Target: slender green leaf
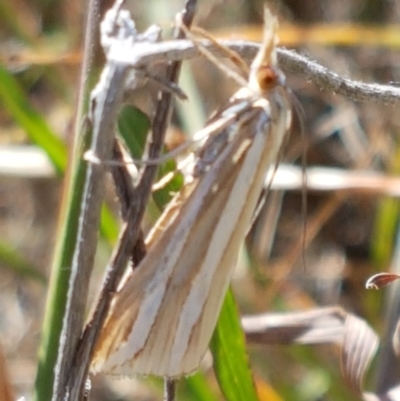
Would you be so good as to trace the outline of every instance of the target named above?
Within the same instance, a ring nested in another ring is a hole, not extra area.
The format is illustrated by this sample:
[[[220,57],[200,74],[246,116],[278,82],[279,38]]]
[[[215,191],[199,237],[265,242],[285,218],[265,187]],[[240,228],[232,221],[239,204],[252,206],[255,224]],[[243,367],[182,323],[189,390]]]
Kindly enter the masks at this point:
[[[10,73],[5,68],[0,65],[0,97],[4,104],[8,112],[15,120],[26,132],[31,141],[33,142],[45,151],[56,170],[57,174],[61,175],[65,170],[67,162],[67,148],[65,144],[48,125],[45,119],[30,105],[29,101],[16,81]],[[116,238],[118,234],[118,227],[114,218],[108,207],[104,206],[102,210],[101,230],[102,234],[109,242],[113,242]]]
[[[18,252],[17,252],[5,243],[0,242],[0,261],[7,267],[12,271],[20,276],[32,279],[42,284],[46,284],[47,281],[45,276],[40,272],[38,268],[34,266],[28,261],[24,258],[20,256]]]
[[[100,232],[107,240],[108,244],[114,244],[117,239],[119,231],[119,226],[117,221],[110,209],[106,204],[103,204],[101,210]]]
[[[34,401],[51,401],[54,379],[54,372],[58,355],[58,350],[66,305],[70,275],[77,235],[79,219],[86,174],[86,164],[82,158],[82,150],[87,148],[91,131],[86,129],[81,133],[82,147],[78,145],[79,154],[72,158],[73,165],[71,169],[72,174],[68,178],[66,183],[67,187],[61,212],[59,230],[58,228],[56,247],[52,263],[50,281],[47,298],[39,353],[39,362],[35,385]]]
[[[125,105],[119,113],[118,122],[118,127],[119,133],[124,141],[133,159],[140,159],[142,156],[146,141],[147,134],[150,129],[151,124],[148,116],[139,109],[130,105]]]
[[[15,79],[4,67],[0,65],[0,98],[6,109],[19,125],[24,129],[31,140],[42,148],[46,152],[50,159],[58,174],[62,173],[66,169],[67,160],[66,147],[62,140],[54,133],[45,120],[31,105],[29,101]]]
[[[218,322],[210,344],[210,348],[213,355],[213,364],[215,373],[221,390],[228,401],[258,401],[258,398],[251,371],[247,354],[244,335],[241,328],[239,314],[234,297],[230,289],[225,298]]]
[[[126,104],[119,114],[118,125],[119,132],[133,159],[141,159],[144,151],[147,134],[150,128],[150,121],[147,115],[137,108]],[[176,161],[172,158],[159,165],[158,179],[160,179],[170,172],[174,173],[173,178],[162,188],[153,193],[154,200],[159,209],[162,209],[170,201],[171,197],[174,193],[179,191],[183,184],[183,176],[178,172],[176,172]]]

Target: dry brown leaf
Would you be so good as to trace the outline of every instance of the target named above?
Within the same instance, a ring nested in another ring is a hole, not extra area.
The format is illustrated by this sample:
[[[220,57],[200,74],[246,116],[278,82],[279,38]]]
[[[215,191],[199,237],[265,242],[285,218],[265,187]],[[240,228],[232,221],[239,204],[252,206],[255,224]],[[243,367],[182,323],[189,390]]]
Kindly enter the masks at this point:
[[[242,317],[242,326],[245,332],[247,341],[254,344],[308,344],[335,343],[341,345],[341,361],[342,373],[346,381],[352,389],[361,395],[362,383],[366,371],[378,347],[378,337],[366,322],[362,319],[346,312],[341,307],[331,307],[329,308],[321,308],[303,312],[272,314],[265,314],[254,316]]]
[[[393,273],[388,273],[382,272],[384,273],[379,273],[374,275],[367,280],[366,285],[366,289],[373,289],[377,290],[382,288],[396,280],[400,278],[400,275]]]
[[[307,344],[330,343],[340,343],[343,337],[344,331],[343,313],[341,309],[336,307],[330,308],[323,308],[300,312],[286,313],[275,313],[250,316],[246,316],[242,318],[242,326],[245,332],[247,341],[254,344]]]
[[[352,388],[361,394],[362,383],[366,370],[377,350],[379,341],[377,336],[375,333],[365,321],[351,314],[347,314],[345,320],[345,326],[341,357],[342,374]]]

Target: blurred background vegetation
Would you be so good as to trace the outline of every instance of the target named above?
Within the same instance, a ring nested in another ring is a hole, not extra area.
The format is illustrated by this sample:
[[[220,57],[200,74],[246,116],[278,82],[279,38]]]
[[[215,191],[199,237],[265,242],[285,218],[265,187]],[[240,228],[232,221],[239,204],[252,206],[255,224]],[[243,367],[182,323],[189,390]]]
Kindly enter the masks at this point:
[[[367,292],[364,285],[367,278],[376,272],[400,269],[398,240],[399,202],[386,194],[392,189],[387,179],[400,173],[399,142],[400,113],[396,107],[373,103],[356,103],[318,88],[300,76],[288,75],[288,83],[302,107],[296,119],[284,161],[300,167],[306,153],[307,166],[325,166],[337,171],[382,173],[371,190],[308,191],[305,217],[301,191],[274,191],[247,241],[249,252],[243,253],[233,284],[242,313],[302,310],[317,306],[339,305],[366,319],[382,338],[381,349],[367,380],[367,389],[383,391],[398,381],[400,368],[391,350],[391,340],[400,309],[399,289],[394,286],[382,292]],[[85,4],[77,0],[0,0],[0,338],[10,377],[17,395],[30,394],[37,369],[37,352],[62,189],[62,175],[67,163],[67,148],[71,140],[82,54]],[[364,81],[382,83],[400,83],[400,3],[396,1],[368,0],[287,0],[266,1],[280,21],[281,45],[301,51],[341,75]],[[304,347],[250,347],[252,367],[262,400],[344,400],[352,398],[341,378],[336,348],[332,346]],[[207,61],[198,59],[190,62],[182,77],[182,85],[190,95],[190,102],[177,107],[168,140],[174,144],[203,125],[207,115],[226,100],[236,88]],[[263,0],[200,0],[195,22],[219,38],[261,40]],[[130,1],[129,5],[139,30],[157,22],[168,32],[176,12],[182,8],[182,0]],[[145,387],[139,382],[123,380],[117,382],[109,381],[113,397],[102,390],[103,399],[128,399],[130,393],[148,399],[159,396],[157,387]],[[112,247],[104,240],[98,252],[98,268],[93,283],[93,295]],[[151,115],[154,96],[140,90],[134,103]],[[315,238],[304,248],[304,220],[315,232]],[[52,166],[37,148],[53,154]],[[103,13],[112,2],[103,1]],[[103,61],[100,56],[96,64],[100,71]],[[210,373],[210,388],[216,387]],[[110,191],[110,203],[114,203],[114,194]],[[103,382],[94,385],[103,388]]]

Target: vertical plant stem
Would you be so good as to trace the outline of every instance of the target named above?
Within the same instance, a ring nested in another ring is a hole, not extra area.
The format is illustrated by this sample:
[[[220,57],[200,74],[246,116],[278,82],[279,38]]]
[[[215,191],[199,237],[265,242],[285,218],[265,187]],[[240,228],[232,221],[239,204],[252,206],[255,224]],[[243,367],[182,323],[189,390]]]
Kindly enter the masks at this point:
[[[72,365],[73,356],[81,336],[84,322],[89,284],[97,245],[97,233],[100,220],[100,212],[105,190],[105,164],[88,163],[86,174],[76,242],[72,264],[67,301],[60,342],[59,352],[56,369],[55,388],[52,401],[64,400],[66,395],[72,390],[66,388],[67,382]],[[93,103],[93,123],[91,148],[96,156],[101,160],[109,160],[111,156],[115,121],[123,96],[125,78],[128,67],[109,62],[102,75],[99,85],[96,89],[96,97]]]
[[[134,188],[131,177],[126,166],[124,164],[123,155],[117,138],[115,137],[113,149],[113,159],[121,164],[111,167],[111,171],[116,191],[121,207],[121,214],[124,221],[127,221],[129,215],[130,207],[134,201]],[[146,255],[146,247],[144,241],[144,234],[141,229],[131,252],[131,260],[133,266],[137,266],[140,261]]]
[[[71,166],[65,179],[65,186],[57,236],[58,240],[54,254],[51,270],[51,275],[44,318],[40,348],[38,369],[35,381],[34,400],[39,401],[51,401],[54,381],[54,370],[56,363],[68,288],[66,284],[69,280],[76,236],[78,227],[79,209],[81,204],[86,166],[81,157],[82,152],[88,142],[88,131],[84,125],[84,116],[86,112],[88,96],[90,92],[89,81],[94,55],[97,49],[95,45],[99,20],[99,8],[100,0],[90,0],[88,5],[85,35],[84,56],[81,74],[78,106],[76,113],[74,142]]]

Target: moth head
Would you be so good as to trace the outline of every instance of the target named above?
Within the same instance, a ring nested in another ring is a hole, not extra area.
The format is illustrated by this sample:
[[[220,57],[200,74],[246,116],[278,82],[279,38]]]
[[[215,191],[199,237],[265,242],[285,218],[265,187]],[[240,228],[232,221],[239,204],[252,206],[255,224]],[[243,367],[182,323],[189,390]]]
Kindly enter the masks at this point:
[[[250,68],[249,85],[254,90],[262,93],[267,91],[278,85],[284,85],[285,81],[285,78],[282,72],[277,68],[277,61],[276,46],[278,42],[277,31],[278,25],[278,21],[271,13],[268,8],[264,7],[264,24],[263,41],[259,50]]]

